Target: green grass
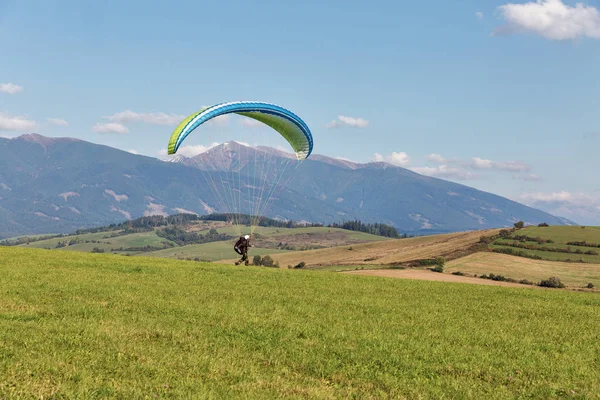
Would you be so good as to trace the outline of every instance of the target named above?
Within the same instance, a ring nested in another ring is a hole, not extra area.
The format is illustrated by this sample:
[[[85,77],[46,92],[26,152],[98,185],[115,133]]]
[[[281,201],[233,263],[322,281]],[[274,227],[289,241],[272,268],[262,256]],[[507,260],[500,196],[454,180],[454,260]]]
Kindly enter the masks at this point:
[[[569,247],[566,243],[576,241],[585,241],[592,243],[600,244],[600,227],[588,227],[583,228],[579,226],[560,226],[540,227],[533,226],[515,231],[511,236],[527,236],[533,238],[539,237],[543,239],[552,239],[553,243],[538,244],[533,242],[526,242],[526,244],[532,244],[541,247],[545,247],[564,248]],[[503,244],[511,243],[515,240],[510,239],[497,239],[494,243],[490,245],[490,249],[499,248],[505,248],[509,247],[516,251],[522,251],[527,254],[540,256],[543,260],[556,261],[564,261],[568,259],[575,261],[581,259],[588,263],[600,264],[600,255],[595,256],[591,255],[562,253],[539,250],[531,250],[519,248],[514,248]],[[600,253],[600,248],[596,248],[581,246],[569,246],[574,250],[579,249],[583,252],[591,250]]]
[[[254,228],[254,232],[264,236],[270,236],[293,235],[311,233],[318,233],[341,232],[345,233],[350,238],[363,241],[381,241],[391,239],[384,237],[365,233],[356,231],[352,231],[338,228],[318,227],[294,228],[261,227],[259,226]],[[217,232],[235,236],[239,233],[234,227],[227,227],[225,228],[219,228]],[[242,234],[249,233],[251,227],[242,227]]]
[[[583,229],[579,226],[561,226],[539,227],[535,227],[531,226],[517,231],[515,234],[520,235],[524,235],[532,237],[541,237],[545,239],[551,239],[558,243],[566,243],[570,241],[585,241],[600,244],[600,227],[591,226],[587,226]]]
[[[99,232],[97,233],[93,233],[78,235],[73,235],[66,237],[60,237],[44,240],[33,242],[29,244],[25,244],[19,245],[19,247],[36,248],[44,248],[48,249],[55,248],[58,243],[71,240],[78,238],[83,241],[84,240],[93,240],[100,241],[104,242],[111,241],[111,239],[105,239],[103,237],[113,232]]]
[[[71,240],[78,238],[83,241],[87,241],[95,240],[102,243],[81,243],[74,245],[60,248],[60,250],[89,252],[95,247],[109,251],[116,248],[141,247],[148,245],[153,246],[162,246],[162,242],[167,240],[156,235],[155,231],[147,232],[137,233],[109,238],[103,238],[111,232],[105,232],[71,236],[64,238],[58,238],[50,239],[19,246],[20,247],[55,249],[58,242]]]
[[[564,261],[568,259],[572,261],[577,261],[581,259],[585,262],[590,263],[596,264],[600,264],[600,256],[589,255],[581,254],[571,254],[567,253],[551,252],[539,250],[532,250],[526,249],[516,248],[509,246],[505,246],[493,244],[489,246],[491,249],[498,248],[509,248],[515,251],[522,251],[527,254],[536,255],[540,256],[543,260],[556,261]]]
[[[600,346],[597,322],[600,318],[600,295],[554,290],[530,290],[344,275],[327,272],[281,270],[256,267],[238,267],[172,260],[0,247],[0,398],[286,398],[503,399],[526,398],[600,398]]]
[[[226,241],[214,242],[202,244],[184,246],[144,253],[140,255],[145,256],[171,258],[197,258],[204,260],[216,261],[218,260],[240,258],[233,249],[234,242]],[[275,254],[285,252],[287,250],[269,249],[264,249],[251,247],[249,251],[250,260],[255,255],[260,255]]]

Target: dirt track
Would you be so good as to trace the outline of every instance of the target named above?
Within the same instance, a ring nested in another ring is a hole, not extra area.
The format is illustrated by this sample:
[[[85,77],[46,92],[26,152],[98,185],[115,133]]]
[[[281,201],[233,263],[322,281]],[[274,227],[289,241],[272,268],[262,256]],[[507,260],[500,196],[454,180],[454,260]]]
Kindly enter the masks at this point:
[[[343,273],[361,275],[409,279],[450,282],[477,284],[481,285],[500,286],[527,288],[535,288],[535,286],[506,282],[495,281],[472,277],[460,276],[443,273],[438,273],[426,270],[420,270],[408,269],[402,270],[380,269],[378,270],[360,270],[343,272]]]

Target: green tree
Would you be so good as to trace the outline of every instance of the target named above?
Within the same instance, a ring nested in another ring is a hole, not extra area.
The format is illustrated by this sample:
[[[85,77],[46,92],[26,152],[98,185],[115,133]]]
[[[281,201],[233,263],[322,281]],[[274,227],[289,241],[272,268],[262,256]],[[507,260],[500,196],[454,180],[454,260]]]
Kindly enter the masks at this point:
[[[515,223],[514,224],[514,228],[518,229],[522,229],[524,227],[524,223],[523,221],[519,221]]]

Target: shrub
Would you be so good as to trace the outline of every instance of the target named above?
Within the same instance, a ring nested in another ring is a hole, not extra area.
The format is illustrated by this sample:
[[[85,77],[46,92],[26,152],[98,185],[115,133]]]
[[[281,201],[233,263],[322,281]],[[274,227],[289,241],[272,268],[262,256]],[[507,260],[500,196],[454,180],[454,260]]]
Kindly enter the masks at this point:
[[[499,231],[499,236],[502,238],[507,238],[511,236],[511,234],[510,230],[506,229],[503,229]]]
[[[543,287],[554,288],[564,288],[565,286],[560,280],[558,277],[550,277],[549,279],[543,280],[539,283],[539,286]]]
[[[253,258],[253,265],[258,266],[260,266],[262,262],[261,256],[259,255],[255,255]]]
[[[524,223],[523,221],[519,221],[515,223],[514,224],[514,228],[518,229],[522,229],[524,227]]]
[[[456,272],[452,272],[452,275],[462,276],[466,275],[465,274],[459,271],[454,271]]]
[[[524,284],[530,285],[534,285],[534,282],[530,281],[526,279],[523,279],[519,281],[519,283]]]
[[[586,288],[590,289],[594,288],[594,285],[592,283],[588,283],[586,286]]]
[[[550,226],[546,223],[545,222],[538,224],[538,227],[546,227]]]
[[[305,266],[305,262],[300,262],[300,263],[293,267],[293,268],[298,269],[304,268]]]
[[[441,273],[443,273],[444,269],[443,265],[437,265],[433,268],[431,268],[431,271]]]
[[[275,266],[274,265],[274,260],[268,255],[267,255],[262,258],[261,263],[262,266],[271,267]]]

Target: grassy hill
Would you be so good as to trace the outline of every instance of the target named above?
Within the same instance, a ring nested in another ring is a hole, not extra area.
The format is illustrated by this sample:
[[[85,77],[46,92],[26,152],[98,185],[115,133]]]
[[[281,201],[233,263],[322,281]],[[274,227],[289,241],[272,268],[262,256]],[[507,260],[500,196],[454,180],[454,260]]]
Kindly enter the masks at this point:
[[[66,235],[43,240],[36,240],[36,237],[29,237],[33,241],[18,246],[28,248],[57,249],[68,251],[91,252],[95,249],[108,253],[132,255],[146,255],[154,257],[181,258],[197,258],[207,261],[212,261],[226,259],[236,256],[233,247],[239,231],[234,227],[218,221],[193,221],[180,226],[184,231],[206,233],[212,228],[216,229],[218,233],[231,236],[236,238],[230,240],[181,246],[157,234],[162,227],[157,227],[151,232],[138,232],[116,236],[122,231],[116,230],[104,230],[100,232]],[[385,237],[338,228],[320,227],[300,227],[296,228],[264,227],[255,227],[254,232],[256,236],[252,250],[254,254],[275,254],[298,249],[330,247],[344,245],[351,245],[360,243],[390,240]],[[139,249],[145,246],[150,246],[153,248]],[[67,243],[63,248],[60,243]]]
[[[315,398],[403,398],[418,399],[448,398],[497,399],[530,398],[599,398],[600,372],[596,321],[600,318],[600,298],[596,294],[546,290],[531,290],[353,276],[324,272],[231,266],[161,259],[0,247],[0,398]]]
[[[281,266],[294,265],[304,261],[308,267],[344,265],[387,265],[409,263],[416,260],[428,259],[443,256],[450,258],[456,257],[469,251],[471,247],[477,244],[482,236],[491,236],[497,234],[499,230],[492,230],[454,233],[402,239],[398,239],[361,244],[350,246],[340,246],[331,248],[297,252],[283,253],[272,257],[280,262]]]
[[[521,255],[544,260],[555,261],[580,262],[600,264],[600,227],[581,227],[577,226],[567,227],[562,226],[536,227],[532,226],[514,231],[507,237],[497,239],[489,246],[493,250],[516,254],[518,251]]]

